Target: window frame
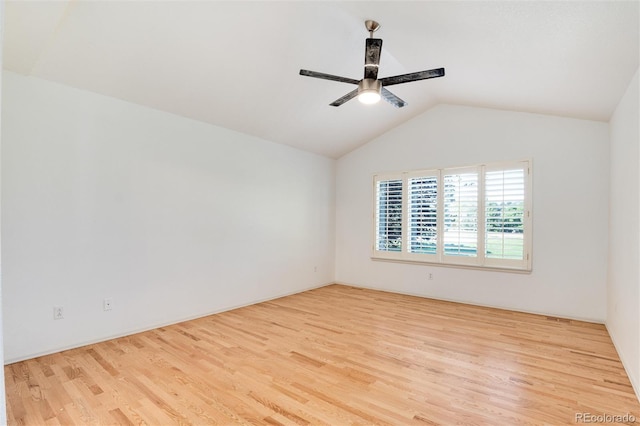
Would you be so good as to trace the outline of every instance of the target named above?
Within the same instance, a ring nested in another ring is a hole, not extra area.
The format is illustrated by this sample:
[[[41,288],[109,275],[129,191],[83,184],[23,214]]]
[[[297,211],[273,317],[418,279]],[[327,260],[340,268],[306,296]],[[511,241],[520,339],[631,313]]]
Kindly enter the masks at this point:
[[[373,176],[374,189],[373,200],[373,240],[371,258],[375,260],[428,264],[453,267],[510,271],[515,272],[531,272],[532,265],[532,159],[478,164],[469,166],[405,171],[394,173],[378,173]],[[487,183],[487,172],[509,170],[523,170],[523,207],[522,220],[523,258],[519,259],[498,258],[487,256],[487,228],[485,187]],[[477,175],[476,248],[475,256],[458,256],[445,254],[444,244],[445,222],[445,193],[444,186],[445,176],[459,173],[476,173]],[[437,177],[436,212],[436,254],[411,252],[411,206],[410,179]],[[378,250],[377,240],[378,236],[377,222],[378,214],[378,183],[391,180],[401,180],[402,212],[401,251]]]

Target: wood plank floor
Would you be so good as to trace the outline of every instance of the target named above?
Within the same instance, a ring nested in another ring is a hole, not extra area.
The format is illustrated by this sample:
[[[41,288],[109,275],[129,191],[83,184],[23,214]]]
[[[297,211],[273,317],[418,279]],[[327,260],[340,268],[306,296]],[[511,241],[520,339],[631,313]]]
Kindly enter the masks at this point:
[[[337,425],[358,424],[436,424],[503,425],[526,424],[575,424],[579,413],[634,416],[640,424],[640,406],[604,326],[336,285],[331,286],[163,328],[5,366],[9,424],[45,425],[68,424],[84,425],[263,424]]]

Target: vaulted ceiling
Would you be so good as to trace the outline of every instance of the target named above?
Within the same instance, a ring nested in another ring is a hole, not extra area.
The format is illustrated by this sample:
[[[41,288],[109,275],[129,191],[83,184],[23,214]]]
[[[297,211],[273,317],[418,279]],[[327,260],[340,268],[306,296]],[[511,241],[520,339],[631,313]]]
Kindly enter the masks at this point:
[[[608,121],[639,64],[639,3],[635,1],[428,1],[357,1],[353,2],[309,1],[51,1],[5,1],[4,69],[113,97],[332,157],[342,155],[441,102]],[[299,76],[301,68],[360,79],[364,69],[365,19],[374,19],[382,25],[376,36],[384,40],[379,77],[442,67],[446,68],[446,77],[393,86],[393,91],[409,104],[399,110],[384,102],[369,107],[353,100],[336,109],[328,104],[355,88],[348,84]]]

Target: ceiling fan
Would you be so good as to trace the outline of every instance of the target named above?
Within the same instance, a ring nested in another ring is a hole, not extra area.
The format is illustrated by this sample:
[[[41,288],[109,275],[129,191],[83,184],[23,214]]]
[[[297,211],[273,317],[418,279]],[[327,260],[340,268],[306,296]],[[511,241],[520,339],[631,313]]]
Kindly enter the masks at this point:
[[[377,79],[382,43],[382,39],[373,38],[373,33],[379,29],[380,24],[372,20],[365,20],[365,26],[370,35],[366,40],[364,78],[359,80],[301,69],[300,75],[358,85],[358,88],[348,93],[329,105],[337,107],[357,96],[362,103],[371,104],[378,102],[381,97],[394,106],[400,108],[406,106],[405,102],[384,87],[388,86],[439,77],[445,76],[445,68],[439,68]]]

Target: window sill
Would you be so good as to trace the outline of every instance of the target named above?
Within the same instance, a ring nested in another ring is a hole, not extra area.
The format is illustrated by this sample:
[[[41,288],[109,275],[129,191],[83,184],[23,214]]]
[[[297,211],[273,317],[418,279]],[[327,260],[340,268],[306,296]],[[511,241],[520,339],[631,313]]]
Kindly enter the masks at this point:
[[[532,270],[531,268],[527,269],[504,267],[486,266],[471,265],[459,264],[445,263],[424,261],[403,259],[394,259],[371,256],[370,259],[374,261],[410,264],[423,265],[461,269],[466,269],[487,271],[515,273],[520,274],[531,274]]]

